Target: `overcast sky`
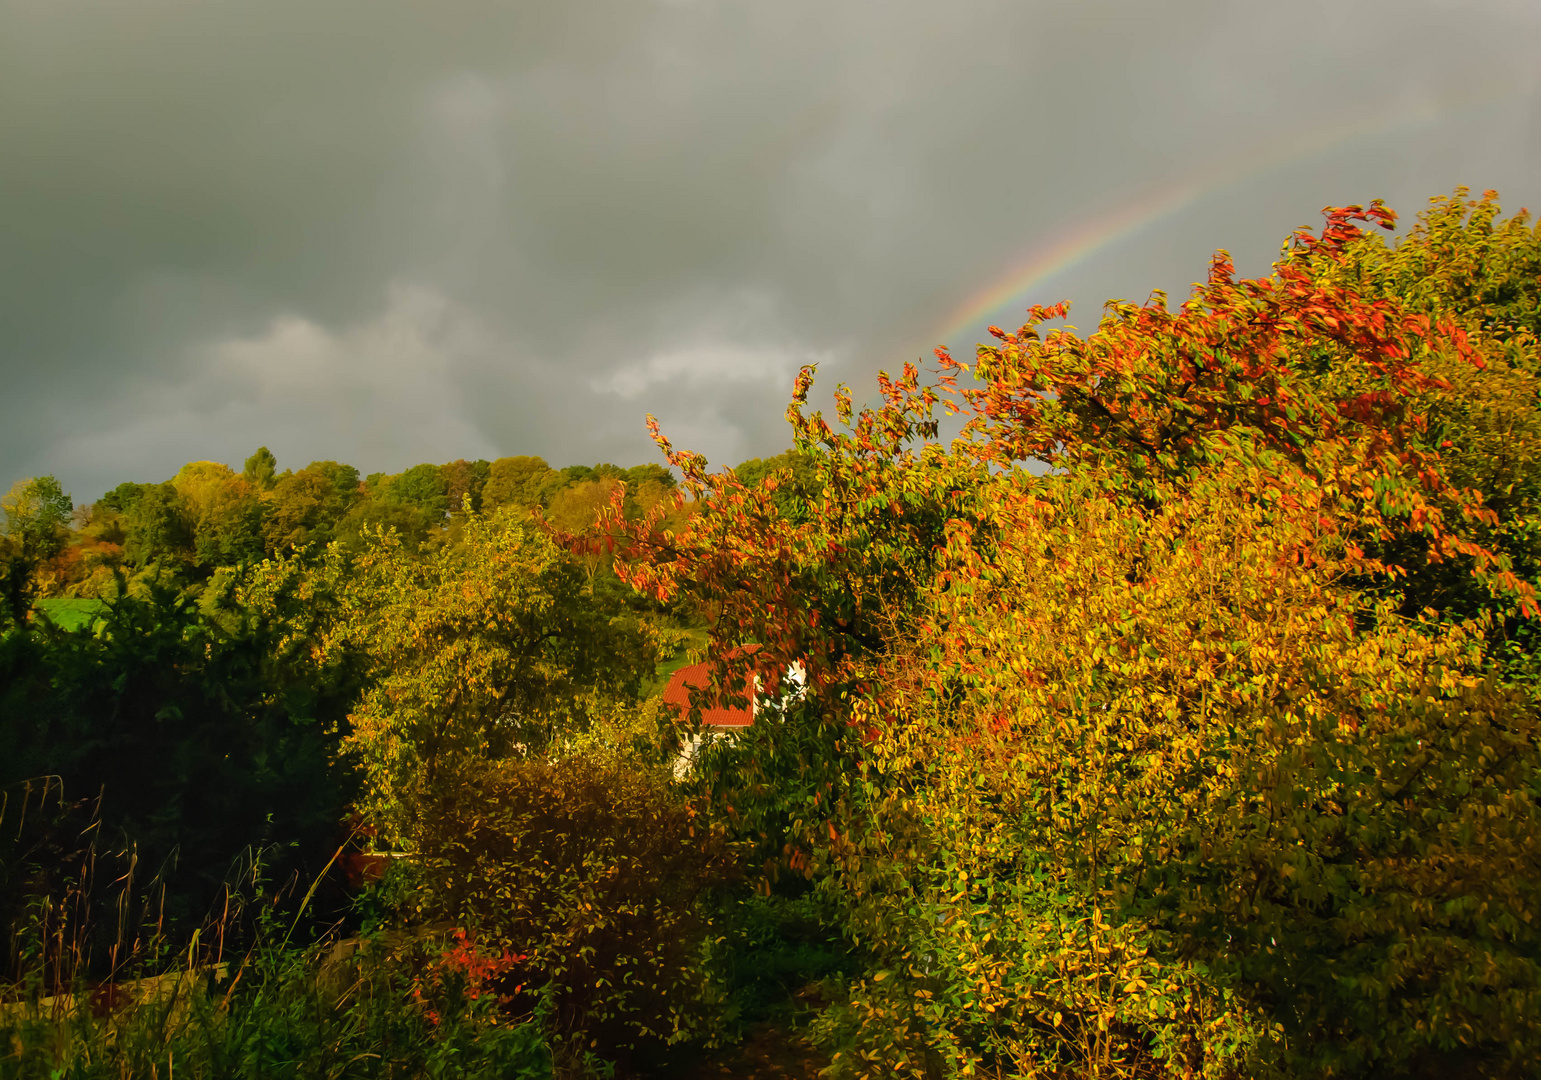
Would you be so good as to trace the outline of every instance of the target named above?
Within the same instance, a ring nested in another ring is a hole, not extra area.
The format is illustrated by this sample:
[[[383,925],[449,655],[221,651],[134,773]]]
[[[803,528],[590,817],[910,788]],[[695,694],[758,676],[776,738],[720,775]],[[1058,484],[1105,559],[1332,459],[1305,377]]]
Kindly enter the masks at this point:
[[[969,353],[989,322],[1016,326],[1028,302],[1073,301],[1072,323],[1090,329],[1104,299],[1184,294],[1216,246],[1230,249],[1243,272],[1264,272],[1293,227],[1317,224],[1322,206],[1384,199],[1410,221],[1429,197],[1459,185],[1500,190],[1506,210],[1541,206],[1541,0],[1200,0],[1093,2],[706,0],[434,0],[0,0],[0,481],[53,472],[83,502],[122,480],[164,480],[189,459],[240,462],[263,443],[289,468],[323,457],[387,472],[420,462],[537,452],[555,464],[657,461],[643,421],[653,411],[675,442],[727,465],[789,445],[783,412],[797,365],[817,360],[825,391],[842,378],[857,388],[944,343]]]

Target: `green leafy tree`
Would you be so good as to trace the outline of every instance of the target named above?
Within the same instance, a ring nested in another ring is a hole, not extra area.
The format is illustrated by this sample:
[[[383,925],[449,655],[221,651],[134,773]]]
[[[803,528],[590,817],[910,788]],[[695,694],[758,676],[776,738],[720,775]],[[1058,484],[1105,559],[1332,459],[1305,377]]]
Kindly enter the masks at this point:
[[[672,490],[677,482],[673,473],[666,467],[652,462],[624,470],[623,479],[630,485],[641,485],[655,482],[659,487]]]
[[[222,464],[213,462],[195,462],[184,466],[171,481],[191,522],[194,538],[193,545],[196,561],[209,567],[226,566],[262,558],[265,553],[262,531],[268,507],[251,483]]]
[[[382,497],[389,501],[413,507],[420,511],[431,524],[440,524],[450,511],[448,482],[440,467],[428,464],[419,464],[381,483]]]
[[[316,461],[302,470],[283,476],[276,482],[268,501],[269,511],[263,526],[264,541],[269,552],[281,552],[313,543],[327,543],[333,538],[335,527],[361,497],[357,469],[329,461]]]
[[[72,500],[53,476],[44,476],[16,483],[0,503],[5,519],[7,536],[28,554],[37,558],[47,558],[61,551],[66,541],[64,531],[68,527],[73,509]]]
[[[409,551],[416,551],[431,533],[433,525],[428,515],[414,505],[370,497],[357,503],[337,526],[336,539],[351,551],[357,551],[368,545],[372,534],[383,530],[395,533]]]
[[[338,500],[345,504],[352,502],[360,494],[360,476],[355,466],[328,460],[312,461],[305,470],[324,476],[332,485]]]
[[[539,753],[581,733],[610,707],[633,700],[654,659],[641,625],[623,612],[607,611],[584,595],[582,572],[544,537],[521,522],[515,510],[468,522],[461,543],[415,555],[393,534],[377,535],[347,567],[334,563],[347,604],[346,629],[337,640],[353,641],[372,659],[377,678],[354,715],[352,744],[370,779],[366,804],[382,829],[406,835],[423,799],[454,784],[464,770],[488,761]]]
[[[634,519],[645,515],[655,507],[672,502],[677,489],[677,482],[671,471],[659,465],[649,464],[626,469],[624,480],[626,486],[624,504],[626,516]]]
[[[263,531],[268,511],[267,505],[252,492],[239,492],[218,501],[201,516],[195,526],[195,551],[199,561],[210,566],[228,566],[262,559],[267,554]]]
[[[4,554],[5,575],[4,584],[6,606],[11,619],[19,625],[24,622],[32,601],[36,574],[40,565],[63,551],[68,539],[68,528],[73,509],[73,502],[53,476],[43,476],[17,482],[0,502],[5,521]]]
[[[126,534],[123,552],[130,565],[142,569],[154,564],[173,566],[191,558],[193,543],[193,523],[174,485],[167,482],[156,485],[139,485],[125,508]]]
[[[277,463],[276,458],[268,448],[264,446],[258,448],[245,462],[242,476],[258,491],[270,491],[276,483]]]
[[[96,505],[121,514],[126,514],[146,491],[155,485],[133,482],[125,482],[119,484],[100,498]]]
[[[758,487],[768,480],[774,480],[774,500],[784,516],[791,520],[800,520],[806,517],[807,503],[818,494],[817,469],[806,455],[793,449],[767,459],[750,459],[740,464],[734,471],[745,486]]]

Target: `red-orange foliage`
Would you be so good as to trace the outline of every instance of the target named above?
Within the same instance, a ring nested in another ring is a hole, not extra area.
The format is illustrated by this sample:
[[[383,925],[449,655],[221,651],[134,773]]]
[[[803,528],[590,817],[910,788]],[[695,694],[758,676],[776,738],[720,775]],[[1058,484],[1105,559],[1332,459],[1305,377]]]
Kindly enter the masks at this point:
[[[675,499],[699,499],[697,515],[678,533],[658,529],[663,507],[635,522],[624,521],[617,499],[589,539],[568,543],[613,548],[622,580],[661,599],[685,591],[704,606],[716,622],[711,655],[718,663],[740,641],[759,640],[771,665],[805,659],[815,688],[851,677],[848,658],[879,646],[881,620],[895,617],[898,596],[914,588],[948,533],[982,524],[976,482],[993,468],[1035,459],[1057,470],[1095,471],[1111,493],[1149,494],[1152,484],[1228,460],[1263,477],[1260,493],[1300,519],[1303,559],[1328,536],[1337,536],[1364,574],[1399,574],[1363,551],[1369,542],[1409,532],[1425,535],[1432,559],[1462,558],[1526,614],[1536,614],[1534,592],[1463,526],[1493,520],[1479,494],[1450,484],[1416,403],[1428,391],[1448,385],[1427,364],[1439,352],[1479,368],[1485,362],[1462,327],[1348,285],[1349,247],[1366,236],[1358,222],[1392,228],[1396,215],[1379,203],[1328,209],[1320,236],[1300,229],[1271,278],[1237,280],[1227,253],[1216,253],[1207,279],[1175,313],[1158,293],[1144,305],[1110,304],[1097,333],[1083,339],[1067,329],[1041,333],[1042,324],[1065,314],[1067,305],[1037,306],[1015,334],[991,328],[999,344],[980,347],[973,370],[942,348],[934,384],[908,363],[899,379],[879,374],[880,406],[856,410],[847,387],[835,390],[841,431],[806,409],[814,369],[800,372],[788,413],[800,450],[816,457],[824,487],[803,524],[789,521],[772,499],[777,481],[746,489],[729,468],[712,474],[701,456],[674,449],[649,416],[654,439],[685,480]],[[964,435],[948,455],[936,441],[938,404],[966,418]]]

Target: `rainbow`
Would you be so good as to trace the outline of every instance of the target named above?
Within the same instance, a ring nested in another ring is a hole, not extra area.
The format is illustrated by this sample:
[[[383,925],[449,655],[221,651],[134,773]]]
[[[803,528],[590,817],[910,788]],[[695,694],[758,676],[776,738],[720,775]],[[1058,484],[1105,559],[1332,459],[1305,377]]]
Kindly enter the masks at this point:
[[[1013,306],[1023,313],[1031,302],[1051,303],[1058,299],[1032,295],[1053,277],[1121,243],[1229,187],[1365,139],[1399,133],[1447,119],[1456,108],[1473,100],[1492,100],[1492,84],[1461,95],[1461,102],[1429,103],[1420,108],[1358,118],[1354,122],[1308,131],[1207,162],[1185,175],[1153,188],[1098,216],[1083,220],[1029,249],[989,283],[956,306],[932,341],[949,342],[983,326],[992,317]]]

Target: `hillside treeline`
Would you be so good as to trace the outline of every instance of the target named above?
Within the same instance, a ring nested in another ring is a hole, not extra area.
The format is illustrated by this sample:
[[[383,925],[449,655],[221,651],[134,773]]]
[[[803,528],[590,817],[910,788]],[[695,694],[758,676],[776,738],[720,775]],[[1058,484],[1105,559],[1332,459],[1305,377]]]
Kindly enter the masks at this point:
[[[316,460],[303,468],[278,471],[276,458],[263,446],[249,458],[241,472],[217,462],[192,462],[161,483],[125,482],[78,508],[50,476],[16,483],[7,499],[9,534],[26,539],[14,556],[26,559],[7,588],[13,597],[24,585],[41,597],[111,597],[116,595],[115,575],[172,579],[185,586],[205,581],[221,568],[255,562],[301,548],[335,542],[356,551],[371,530],[390,529],[412,546],[445,540],[448,528],[466,515],[508,506],[541,510],[560,526],[583,528],[616,489],[625,488],[628,508],[646,511],[672,493],[675,477],[665,468],[651,464],[628,469],[606,464],[555,469],[536,456],[417,465],[398,473],[361,475],[355,466]]]
[[[223,975],[198,1023],[141,1038],[126,1018],[92,1059],[214,1077],[229,1060],[364,1076],[425,1075],[449,1057],[509,1075],[676,1075],[768,1024],[798,1032],[835,1077],[1531,1076],[1541,1060],[1541,755],[1535,641],[1541,501],[1541,230],[1459,190],[1392,242],[1384,206],[1336,208],[1289,239],[1268,278],[1239,280],[1223,251],[1185,301],[1110,302],[1093,334],[1052,327],[1066,309],[1041,307],[966,360],[939,349],[934,368],[881,376],[872,405],[837,387],[834,417],[810,409],[811,369],[794,387],[791,453],[718,471],[653,430],[671,469],[557,474],[540,466],[462,463],[338,483],[322,462],[281,478],[261,452],[239,473],[205,465],[119,498],[68,527],[69,500],[42,480],[12,491],[6,540],[12,614],[0,655],[9,790],[34,816],[1,832],[16,993],[84,919],[79,851],[156,850],[162,906],[114,881],[142,939],[206,954],[215,927],[260,943],[271,918],[208,920],[220,901],[283,914],[282,955],[303,954],[288,1016]],[[659,708],[660,674],[689,654],[712,664],[692,713],[755,686],[755,724],[677,758],[694,725]],[[31,613],[34,593],[107,596],[95,622],[74,631]],[[100,917],[76,981],[89,986],[134,943]],[[325,991],[326,920],[359,944],[348,994]],[[283,509],[339,498],[323,516]],[[163,504],[183,531],[156,533]]]

